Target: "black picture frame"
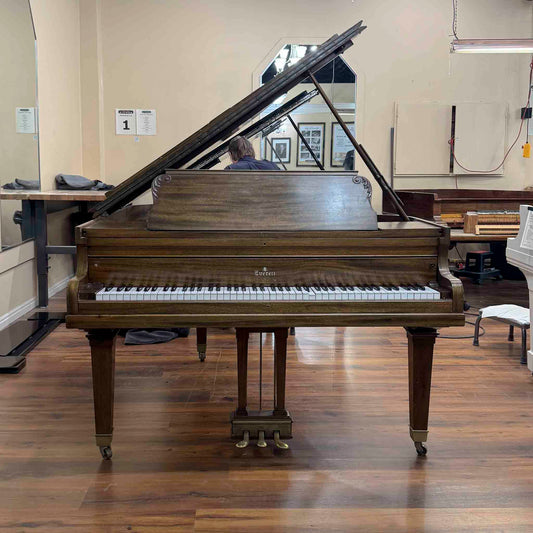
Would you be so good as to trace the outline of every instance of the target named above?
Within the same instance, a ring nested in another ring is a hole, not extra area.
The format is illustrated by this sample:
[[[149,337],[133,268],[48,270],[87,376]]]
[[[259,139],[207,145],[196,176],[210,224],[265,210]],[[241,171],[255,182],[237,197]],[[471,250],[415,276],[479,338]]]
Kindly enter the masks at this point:
[[[346,152],[343,151],[344,155],[341,163],[336,163],[341,159],[337,158],[334,161],[335,148],[334,144],[335,138],[335,127],[337,126],[342,129],[339,122],[332,122],[331,125],[330,155],[330,166],[333,167],[342,168],[344,161],[347,152],[354,149],[350,142],[350,146]],[[344,122],[348,127],[353,125],[355,129],[355,122]],[[355,137],[355,132],[352,132],[354,135]]]
[[[325,122],[303,122],[296,124],[299,130],[309,143],[312,148],[319,146],[320,148],[320,152],[317,157],[321,164],[324,165],[325,131]],[[296,167],[308,167],[317,166],[313,157],[309,154],[309,158],[302,161],[301,157],[302,151],[309,153],[308,152],[299,135],[298,137],[297,154]],[[313,133],[318,130],[321,134],[317,136],[311,135],[311,143],[307,137],[309,136],[305,135],[306,127],[315,127],[315,130],[309,130]],[[313,140],[314,137],[319,137],[318,142]],[[314,149],[315,155],[317,155],[315,150]]]
[[[281,162],[286,164],[290,163],[291,157],[291,137],[275,137],[270,139],[272,146],[280,155],[281,159],[279,161],[271,148],[271,161],[275,163],[279,163]],[[283,154],[279,152],[278,147],[283,147],[281,146],[285,146],[285,157],[283,157]]]

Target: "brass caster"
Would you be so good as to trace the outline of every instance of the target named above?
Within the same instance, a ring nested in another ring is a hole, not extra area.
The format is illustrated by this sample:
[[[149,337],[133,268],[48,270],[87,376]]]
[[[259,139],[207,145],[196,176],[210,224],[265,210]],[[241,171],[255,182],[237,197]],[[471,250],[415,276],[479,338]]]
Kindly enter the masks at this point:
[[[99,446],[100,452],[104,460],[110,460],[112,457],[112,450],[110,446]]]
[[[427,453],[427,449],[422,442],[414,442],[415,448],[417,452],[418,456],[425,456]]]
[[[286,443],[280,440],[280,432],[278,431],[274,431],[274,440],[276,447],[278,447],[280,449],[289,449],[289,445]]]
[[[198,356],[200,361],[203,362],[205,361],[206,357],[206,353],[204,352],[198,352]]]
[[[249,444],[249,431],[244,431],[243,436],[243,440],[239,441],[235,446],[238,448],[246,448]]]
[[[261,430],[258,433],[257,447],[263,448],[267,447],[267,444],[265,440],[265,432]]]

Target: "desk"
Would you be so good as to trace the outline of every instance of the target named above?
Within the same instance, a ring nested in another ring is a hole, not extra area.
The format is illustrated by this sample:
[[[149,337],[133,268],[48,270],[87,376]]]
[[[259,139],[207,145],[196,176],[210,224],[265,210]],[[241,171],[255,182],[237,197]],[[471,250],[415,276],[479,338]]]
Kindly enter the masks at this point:
[[[22,234],[23,240],[35,238],[35,251],[37,263],[38,287],[38,301],[39,307],[46,307],[48,303],[48,254],[76,254],[76,245],[60,246],[48,245],[47,224],[47,213],[75,207],[89,219],[88,210],[93,203],[99,202],[105,199],[105,191],[95,191],[87,190],[81,191],[59,190],[44,191],[22,190],[10,190],[0,189],[0,200],[21,200],[23,213],[22,228]]]

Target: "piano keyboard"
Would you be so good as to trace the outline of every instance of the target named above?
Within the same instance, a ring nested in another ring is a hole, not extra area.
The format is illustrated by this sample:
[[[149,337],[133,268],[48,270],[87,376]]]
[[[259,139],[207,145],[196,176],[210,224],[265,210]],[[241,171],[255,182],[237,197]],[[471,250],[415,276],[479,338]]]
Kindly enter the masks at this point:
[[[440,300],[440,292],[424,285],[415,284],[400,286],[385,285],[347,286],[282,286],[278,285],[264,286],[204,286],[200,285],[164,287],[155,286],[137,287],[130,286],[106,287],[96,293],[96,300],[109,301],[327,301],[412,300]]]

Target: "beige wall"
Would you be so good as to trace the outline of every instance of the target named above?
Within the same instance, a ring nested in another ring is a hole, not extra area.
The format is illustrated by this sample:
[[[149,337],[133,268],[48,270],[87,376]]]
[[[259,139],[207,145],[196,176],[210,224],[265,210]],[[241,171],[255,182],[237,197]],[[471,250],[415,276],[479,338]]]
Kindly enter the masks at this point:
[[[103,175],[107,181],[117,184],[250,92],[253,84],[252,73],[280,40],[314,42],[340,32],[362,18],[369,27],[343,56],[358,74],[358,137],[387,177],[390,169],[390,129],[393,125],[394,105],[396,101],[507,101],[510,111],[510,136],[519,129],[518,114],[526,93],[528,57],[515,55],[463,56],[449,54],[451,19],[451,3],[440,0],[382,0],[378,6],[375,1],[317,0],[269,1],[233,0],[230,4],[216,0],[200,0],[187,2],[131,0],[109,0],[101,4],[100,38],[102,51],[103,121],[105,140],[100,150],[105,160]],[[488,36],[495,37],[532,36],[532,6],[525,0],[462,0],[458,32],[465,37]],[[158,114],[158,135],[135,142],[134,137],[114,135],[114,109],[120,107],[156,107]],[[504,178],[459,178],[459,187],[522,188],[532,182],[532,160],[523,160],[519,150],[515,150],[508,160]],[[398,179],[397,186],[454,187],[454,178]],[[97,167],[85,150],[85,166]],[[375,195],[377,208],[379,194]]]
[[[53,190],[55,174],[61,173],[82,173],[81,126],[80,66],[80,25],[78,0],[31,0],[37,37],[40,128],[41,175],[41,190]]]
[[[43,190],[54,188],[54,176],[61,172],[82,174],[82,170],[80,68],[80,21],[78,0],[31,0],[32,9],[37,37],[38,63],[38,84],[40,116],[41,184]],[[16,255],[20,247],[0,254],[0,293],[9,297],[0,299],[0,317],[36,296],[35,271],[35,260],[27,256],[27,246],[24,244],[25,256]],[[49,287],[64,279],[72,273],[72,258],[67,256],[50,256]],[[54,244],[64,243],[66,238],[68,213],[49,216],[49,241]]]

